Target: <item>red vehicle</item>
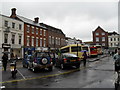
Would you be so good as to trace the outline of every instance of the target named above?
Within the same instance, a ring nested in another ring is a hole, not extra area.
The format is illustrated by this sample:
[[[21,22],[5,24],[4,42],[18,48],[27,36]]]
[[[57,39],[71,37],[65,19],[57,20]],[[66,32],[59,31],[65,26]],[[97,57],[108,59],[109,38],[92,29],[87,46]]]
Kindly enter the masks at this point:
[[[97,47],[89,47],[90,49],[90,56],[97,56],[98,55],[97,51]]]

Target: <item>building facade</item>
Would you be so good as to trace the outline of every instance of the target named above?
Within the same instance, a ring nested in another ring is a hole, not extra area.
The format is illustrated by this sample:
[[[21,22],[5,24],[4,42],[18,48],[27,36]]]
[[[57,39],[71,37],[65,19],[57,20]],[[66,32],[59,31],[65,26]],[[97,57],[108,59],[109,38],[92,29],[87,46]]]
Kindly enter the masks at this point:
[[[49,25],[42,23],[40,23],[40,25],[46,28],[47,28],[48,32],[48,47],[52,49],[57,49],[61,48],[61,47],[66,45],[65,39],[65,35],[62,31],[62,30]]]
[[[39,18],[37,17],[33,19],[35,20],[31,20],[27,18],[17,15],[16,14],[16,9],[14,8],[10,10],[12,10],[12,13],[10,17],[13,18],[18,19],[24,22],[24,53],[27,53],[28,54],[27,50],[30,49],[34,51],[37,50],[42,50],[46,48],[47,48],[48,44],[48,30],[44,27],[42,27],[39,23]]]
[[[93,43],[97,45],[102,45],[103,48],[108,48],[108,32],[107,32],[104,30],[103,30],[99,25],[95,31],[93,31]]]
[[[4,15],[0,15],[0,22],[1,20],[0,25],[0,40],[1,38],[0,42],[1,40],[0,45],[0,53],[5,52],[13,53],[15,57],[16,56],[20,58],[24,57],[23,56],[23,52],[22,54],[23,51],[23,48],[22,47],[24,43],[21,41],[23,41],[24,33],[23,35],[24,27],[24,23],[22,21],[14,19]],[[1,53],[0,55],[2,55]]]
[[[82,40],[77,39],[74,37],[73,39],[69,37],[66,37],[66,45],[77,44],[82,44]]]
[[[120,46],[120,35],[116,32],[109,32],[108,35],[109,48],[116,48]]]
[[[47,50],[49,48],[54,49],[59,48],[63,46],[65,46],[65,35],[62,31],[62,30],[49,25],[43,23],[39,23],[39,18],[37,17],[33,19],[35,20],[31,20],[27,18],[20,16],[16,14],[16,8],[11,9],[12,11],[11,15],[10,17],[15,19],[20,20],[24,22],[24,52],[25,54],[26,50],[31,49],[35,50],[33,51],[38,50]]]

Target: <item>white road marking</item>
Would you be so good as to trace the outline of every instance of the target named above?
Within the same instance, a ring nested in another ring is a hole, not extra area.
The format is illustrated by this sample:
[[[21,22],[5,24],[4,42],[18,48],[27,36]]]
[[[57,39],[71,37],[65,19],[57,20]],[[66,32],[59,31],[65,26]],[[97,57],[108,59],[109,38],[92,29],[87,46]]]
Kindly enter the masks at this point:
[[[21,72],[17,69],[17,70],[23,78],[24,79],[26,79]]]

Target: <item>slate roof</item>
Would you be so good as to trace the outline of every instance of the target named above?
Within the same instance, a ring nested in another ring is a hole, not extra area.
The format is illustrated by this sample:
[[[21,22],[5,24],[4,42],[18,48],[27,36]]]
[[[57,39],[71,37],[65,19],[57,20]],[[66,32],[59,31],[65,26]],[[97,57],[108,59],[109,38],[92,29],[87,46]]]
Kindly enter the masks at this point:
[[[36,26],[46,29],[48,28],[42,26],[38,23],[36,23],[32,20],[18,15],[16,16],[24,22],[35,26]]]

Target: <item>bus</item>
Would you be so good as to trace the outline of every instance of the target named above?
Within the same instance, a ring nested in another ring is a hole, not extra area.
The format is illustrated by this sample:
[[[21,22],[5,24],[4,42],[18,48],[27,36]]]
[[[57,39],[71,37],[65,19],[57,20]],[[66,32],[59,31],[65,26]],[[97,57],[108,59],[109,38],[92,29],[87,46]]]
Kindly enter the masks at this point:
[[[94,47],[98,48],[97,49],[97,51],[98,55],[102,55],[103,54],[102,47],[101,45],[95,45]]]
[[[83,56],[83,52],[81,52],[82,48],[82,45],[80,44],[70,44],[72,45],[65,46],[60,49],[61,51],[61,53],[67,53],[76,54],[81,60],[83,58],[82,54]]]
[[[97,56],[98,55],[97,48],[98,47],[91,46],[90,48],[89,46],[90,52],[89,56],[92,57],[93,56]]]

